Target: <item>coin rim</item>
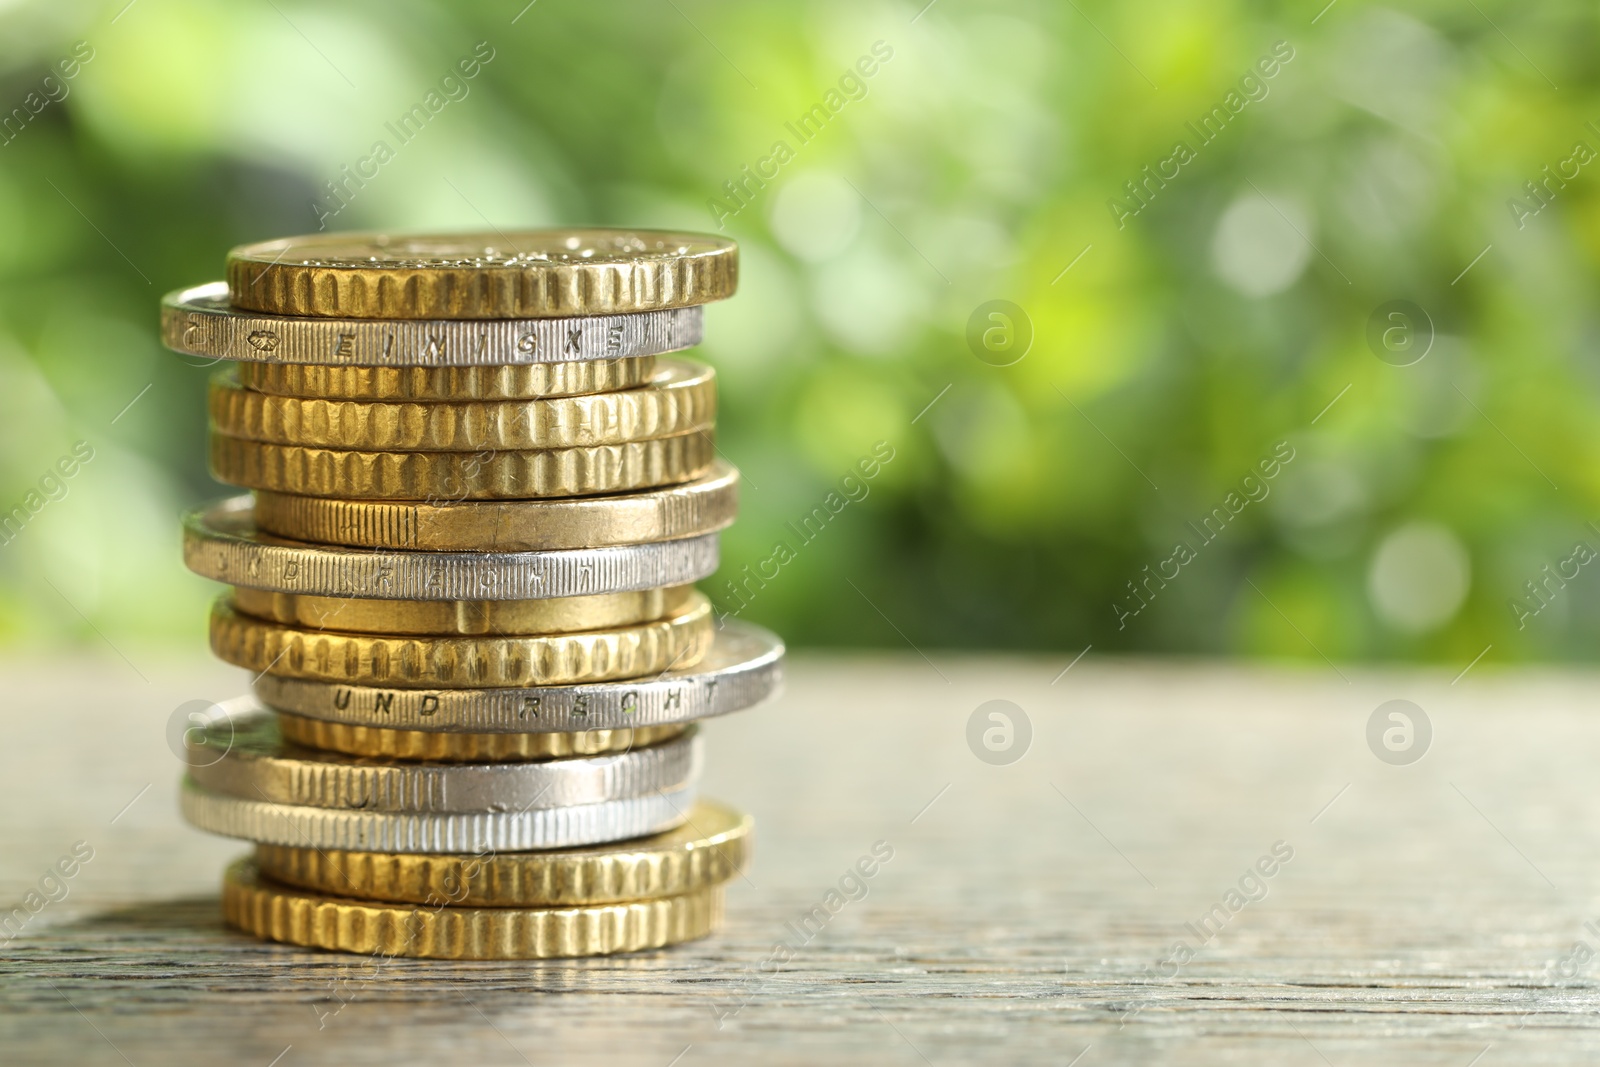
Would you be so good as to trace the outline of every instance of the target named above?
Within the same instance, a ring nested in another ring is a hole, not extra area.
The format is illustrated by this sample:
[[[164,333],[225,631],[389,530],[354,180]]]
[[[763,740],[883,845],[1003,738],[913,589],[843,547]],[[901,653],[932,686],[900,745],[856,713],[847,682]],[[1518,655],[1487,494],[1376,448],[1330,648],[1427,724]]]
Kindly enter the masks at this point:
[[[321,544],[284,538],[259,530],[254,523],[252,498],[248,494],[221,499],[188,511],[181,522],[184,565],[195,574],[223,583],[271,591],[385,600],[490,600],[537,599],[640,590],[659,586],[689,584],[713,575],[720,563],[720,534],[713,532],[690,537],[589,548],[482,552],[386,549]]]
[[[471,650],[471,659],[498,678],[511,669],[533,674],[567,670],[568,658],[620,660],[627,651],[650,665],[642,668],[635,660],[608,668],[626,674],[578,679],[571,683],[618,681],[662,673],[678,662],[698,663],[710,646],[715,622],[710,600],[696,589],[679,609],[651,622],[609,629],[532,635],[388,635],[321,630],[271,622],[234,610],[230,594],[222,594],[212,605],[209,637],[211,652],[224,662],[257,673],[369,684],[378,659],[387,664],[425,659],[421,670],[430,677],[425,685],[410,677],[387,683],[396,688],[511,688],[468,676],[462,653]],[[644,654],[652,644],[665,663]],[[322,667],[310,661],[318,654],[328,662]],[[441,654],[429,646],[447,646],[452,652]],[[264,659],[273,648],[278,655]],[[591,662],[584,673],[596,670]],[[553,668],[546,660],[560,661]],[[332,676],[342,669],[347,676]]]
[[[465,366],[416,366],[336,365],[277,362],[235,362],[234,367],[246,389],[276,397],[312,398],[375,403],[425,403],[472,402],[489,403],[585,396],[636,388],[648,382],[659,359],[655,354],[614,359],[526,364],[496,364]],[[575,389],[572,382],[533,389],[523,388],[503,389],[450,382],[446,388],[436,388],[437,381],[419,393],[370,387],[366,390],[330,389],[322,385],[270,381],[264,385],[260,379],[280,375],[339,375],[349,372],[371,372],[376,375],[446,375],[476,372],[513,373],[513,377],[529,371],[548,377],[588,376],[592,379],[607,378],[603,384],[592,380]],[[611,365],[628,364],[626,373]]]
[[[783,692],[785,645],[774,633],[756,625],[726,617],[720,620],[710,649],[699,665],[649,679],[548,687],[461,689],[405,689],[352,685],[263,675],[254,681],[255,695],[264,705],[307,717],[351,725],[468,733],[568,732],[690,722],[748,710],[777,698]],[[704,666],[727,640],[750,642],[753,650],[744,658],[708,671]],[[558,704],[544,711],[537,731],[511,710],[531,699]],[[377,719],[375,710],[351,712],[350,708],[399,707],[400,718]],[[438,710],[423,719],[414,706],[434,699]],[[631,693],[638,710],[631,712],[621,710]],[[344,709],[337,705],[339,690],[350,691]],[[674,708],[666,703],[675,689],[679,693]]]
[[[518,762],[614,754],[673,740],[682,734],[683,724],[645,725],[604,730],[484,733],[461,731],[453,732],[418,730],[381,726],[357,725],[304,716],[274,708],[285,743],[351,757],[432,763]],[[501,747],[495,754],[415,754],[394,752],[395,742],[390,740],[387,746],[372,741],[370,736],[405,735],[422,748],[430,744],[441,748],[477,746],[489,748]],[[598,733],[626,735],[626,740],[606,739],[606,746],[589,751],[527,751],[557,745],[572,746],[575,738],[588,737]],[[349,736],[340,736],[347,732],[368,738],[365,744]],[[524,746],[522,751],[514,751],[519,742]]]
[[[284,742],[274,729],[275,714],[247,695],[214,706],[205,726],[228,729],[229,742],[222,756],[211,761],[189,760],[189,777],[202,788],[216,794],[286,806],[356,813],[445,816],[501,813],[523,795],[534,797],[521,812],[543,811],[669,793],[697,781],[703,764],[703,741],[694,725],[675,738],[622,752],[531,761],[415,762],[353,756],[298,747]],[[213,748],[184,736],[190,757],[208,756]],[[360,807],[349,803],[349,794],[358,787],[365,801]],[[444,806],[418,802],[440,796],[448,799]],[[241,740],[258,736],[259,745]]]
[[[704,341],[703,305],[698,304],[633,311],[590,314],[480,318],[425,317],[404,318],[292,315],[252,309],[233,303],[227,281],[219,281],[171,291],[162,298],[160,328],[163,346],[176,353],[218,361],[329,366],[368,366],[398,369],[413,367],[443,368],[546,363],[592,362],[607,359],[658,356],[695,347]],[[555,346],[555,355],[545,356],[548,346],[537,346],[534,353],[521,352],[516,343],[484,345],[464,360],[445,355],[452,346],[439,345],[431,357],[424,339],[431,334],[503,333],[514,338],[528,331],[590,329],[604,333],[620,319],[643,315],[655,318],[626,323],[648,335],[663,334],[674,337],[670,343],[646,344],[601,357],[589,352],[567,353],[566,346]],[[398,331],[388,355],[374,356],[363,347],[361,358],[336,356],[340,333]],[[220,355],[209,346],[186,345],[183,339],[190,315],[202,315],[214,322],[223,322],[224,351]],[[273,331],[280,339],[274,351],[262,352],[240,339],[261,331]],[[328,335],[322,343],[286,346],[282,340],[286,334]],[[680,324],[668,329],[675,318]]]
[[[230,370],[213,375],[207,383],[207,412],[210,429],[223,437],[316,450],[361,452],[371,454],[425,452],[455,453],[560,451],[624,445],[715,430],[717,383],[715,369],[699,361],[675,357],[659,360],[650,380],[636,388],[571,396],[489,401],[364,400],[295,396],[258,392],[242,384]],[[433,443],[439,430],[449,430],[462,439],[468,430],[484,435],[482,440]],[[569,427],[591,421],[606,421],[611,426],[581,433]],[[419,422],[424,443],[388,440],[415,431]],[[627,422],[652,424],[646,432],[623,432]],[[609,416],[591,410],[610,407]]]
[[[266,622],[298,629],[396,638],[411,637],[529,637],[630,627],[658,621],[685,603],[695,589],[691,583],[624,592],[581,596],[512,600],[450,601],[404,600],[369,601],[364,598],[335,597],[262,590],[247,586],[232,586],[228,596],[236,613]],[[392,618],[424,607],[451,607],[459,623],[462,610],[481,612],[484,617],[509,613],[499,605],[523,605],[538,621],[521,623],[511,630],[502,625],[481,630],[448,629],[443,622],[424,620],[400,629]],[[390,617],[382,626],[368,619],[355,620],[342,614],[342,606],[365,603],[385,605]],[[339,607],[329,604],[321,625],[308,618],[317,608],[310,604],[283,603],[279,600],[335,602]],[[553,611],[575,616],[571,622],[551,618],[550,604],[558,605]],[[599,623],[592,619],[596,611],[611,613]],[[580,612],[590,612],[590,621],[575,621]],[[632,604],[619,604],[620,598],[636,598]],[[267,598],[276,602],[258,603],[256,598]]]
[[[317,512],[313,520],[296,529],[293,523],[257,524],[262,532],[282,538],[337,547],[412,552],[456,552],[478,550],[488,541],[496,551],[562,551],[614,547],[678,540],[715,533],[736,522],[742,478],[738,469],[719,457],[703,477],[669,486],[601,496],[515,500],[466,500],[445,504],[376,500],[347,500],[267,490],[254,490],[258,513],[265,496],[270,523],[274,504],[286,512],[296,508]],[[502,529],[554,529],[562,514],[600,515],[574,524],[576,529],[562,537],[550,537],[537,548],[516,548],[530,542],[501,540]],[[410,529],[414,535],[408,544],[400,537],[367,536],[359,540],[347,533],[343,542],[330,539],[341,508],[358,520],[341,524],[364,531]],[[666,530],[663,517],[690,509],[689,501],[698,512],[716,514],[714,523],[686,530]],[[611,513],[625,509],[653,513],[655,527],[601,537],[597,527],[641,523]],[[476,532],[495,514],[493,533],[486,535]],[[451,527],[444,536],[433,532],[438,525]],[[429,544],[418,544],[427,529]]]
[[[438,885],[460,885],[460,893],[450,889],[450,907],[547,907],[611,903],[681,894],[732,880],[747,867],[753,844],[754,818],[749,814],[704,797],[691,810],[685,823],[673,830],[625,842],[556,851],[469,855],[366,852],[257,844],[254,857],[259,870],[272,881],[309,892],[364,900],[427,905],[435,902]]]
[[[360,851],[446,853],[543,850],[621,841],[662,832],[679,826],[699,795],[697,781],[681,790],[605,802],[522,812],[459,814],[366,812],[293,805],[237,797],[203,788],[185,774],[180,786],[180,809],[186,821],[205,832],[257,842]]]
[[[429,913],[413,905],[361,901],[312,893],[275,883],[261,875],[252,857],[244,857],[231,863],[224,873],[222,896],[223,919],[231,926],[261,939],[305,947],[389,957],[467,960],[582,958],[661,948],[708,936],[721,925],[724,887],[717,885],[683,894],[638,901],[560,908],[478,908],[438,906]],[[401,940],[405,923],[422,919],[419,934]],[[624,932],[621,940],[612,940],[619,925]]]
[[[348,263],[283,262],[291,248],[338,247],[341,238],[356,242],[368,237],[426,239],[499,238],[515,247],[515,241],[506,234],[384,234],[361,231],[288,237],[234,247],[227,255],[225,269],[232,304],[252,310],[309,317],[405,320],[423,318],[469,320],[627,313],[699,305],[732,296],[738,285],[739,253],[737,242],[713,235],[681,231],[596,227],[573,227],[519,232],[526,238],[594,233],[648,235],[681,243],[704,243],[712,246],[693,252],[514,265],[454,266],[445,263],[401,266],[359,261],[353,252]]]
[[[208,436],[208,471],[216,481],[249,489],[268,489],[295,495],[342,499],[429,502],[436,497],[473,500],[566,498],[632,492],[683,484],[702,477],[717,459],[714,432],[703,428],[622,443],[543,449],[482,449],[456,452],[397,449],[365,450],[276,444],[232,436],[212,429]],[[581,462],[586,469],[576,478],[568,468]]]

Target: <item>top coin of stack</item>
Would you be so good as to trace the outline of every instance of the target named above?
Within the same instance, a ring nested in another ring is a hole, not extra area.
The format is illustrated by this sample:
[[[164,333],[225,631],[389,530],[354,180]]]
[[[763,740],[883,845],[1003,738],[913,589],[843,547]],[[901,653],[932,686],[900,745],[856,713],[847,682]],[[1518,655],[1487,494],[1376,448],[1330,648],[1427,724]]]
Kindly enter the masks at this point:
[[[696,234],[590,229],[438,236],[321,234],[234,249],[225,282],[173,293],[163,303],[163,338],[173,350],[233,364],[210,384],[211,466],[216,478],[254,491],[185,518],[185,560],[192,570],[235,587],[212,609],[211,645],[220,658],[254,672],[256,694],[201,715],[188,733],[184,812],[199,827],[257,842],[257,854],[228,871],[223,903],[229,922],[262,937],[340,950],[458,958],[581,955],[656,947],[710,933],[720,916],[722,886],[745,862],[750,818],[696,795],[701,755],[694,721],[752,706],[777,692],[783,645],[756,626],[714,623],[709,603],[691,584],[716,569],[718,531],[734,520],[738,475],[714,450],[715,380],[710,367],[669,355],[701,341],[703,303],[732,295],[738,276],[734,243]]]

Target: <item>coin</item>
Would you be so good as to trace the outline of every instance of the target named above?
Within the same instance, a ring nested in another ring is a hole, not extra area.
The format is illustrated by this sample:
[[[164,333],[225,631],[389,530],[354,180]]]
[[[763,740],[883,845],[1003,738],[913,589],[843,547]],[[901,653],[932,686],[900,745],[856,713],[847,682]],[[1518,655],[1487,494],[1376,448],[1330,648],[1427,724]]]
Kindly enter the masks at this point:
[[[321,850],[258,844],[254,856],[261,873],[274,881],[314,892],[377,901],[469,907],[543,907],[600,904],[676,895],[722,884],[744,869],[749,855],[754,819],[723,805],[703,799],[690,812],[684,825],[666,833],[623,843],[558,852],[469,855],[425,855]]]
[[[694,590],[690,585],[592,596],[528,600],[454,601],[399,601],[299,595],[235,587],[231,597],[234,609],[243,614],[297,628],[386,635],[528,635],[586,631],[638,625],[683,609]]]
[[[336,684],[265,675],[255,680],[257,695],[270,706],[310,717],[359,726],[389,726],[419,730],[479,733],[542,731],[566,732],[691,721],[742,710],[775,696],[781,685],[783,646],[773,634],[749,624],[724,619],[706,656],[694,667],[679,667],[656,678],[588,685],[433,691]]]
[[[783,645],[774,634],[748,623],[721,619],[710,649],[695,667],[678,667],[657,677],[620,682],[524,689],[500,688],[435,690],[378,688],[263,675],[253,683],[259,700],[276,709],[341,724],[477,734],[550,731],[567,733],[686,722],[748,709],[776,696],[781,689]]]
[[[431,235],[329,233],[282,239],[234,248],[228,255],[226,272],[232,301],[237,306],[276,314],[387,319],[485,319],[630,313],[701,304],[731,296],[737,286],[738,258],[735,242],[703,234],[595,228]]]
[[[653,356],[698,345],[702,339],[703,308],[686,307],[619,315],[579,312],[568,318],[440,316],[436,321],[374,321],[369,318],[300,318],[258,313],[231,304],[226,283],[218,282],[168,294],[162,301],[161,322],[163,345],[181,354],[250,363],[380,367],[461,367],[563,363]]]
[[[468,853],[554,849],[619,841],[669,830],[681,825],[696,799],[696,787],[620,800],[558,808],[464,814],[405,814],[345,810],[280,804],[231,796],[203,788],[187,777],[180,790],[180,810],[187,821],[201,830],[255,842],[313,848],[387,852]]]
[[[279,396],[382,401],[498,401],[580,395],[628,389],[645,384],[655,372],[655,356],[612,360],[441,368],[423,367],[322,366],[308,364],[240,363],[234,368],[243,387]]]
[[[712,429],[717,399],[714,372],[706,365],[678,359],[660,360],[652,380],[642,388],[587,396],[492,402],[371,402],[276,396],[244,389],[233,374],[218,374],[209,385],[209,413],[214,430],[229,437],[306,447],[373,452],[421,450],[455,452],[564,449],[628,443]]]
[[[677,611],[653,622],[607,630],[533,636],[384,636],[303,630],[234,613],[226,596],[218,600],[211,614],[210,641],[213,653],[224,661],[254,672],[325,681],[410,688],[560,685],[633,678],[697,663],[709,648],[714,628],[708,600],[697,592]]]
[[[738,502],[738,471],[719,459],[705,476],[680,485],[635,493],[583,498],[506,501],[463,501],[445,504],[421,504],[387,501],[351,501],[256,491],[255,520],[264,531],[297,540],[362,547],[448,551],[536,551],[608,547],[695,537],[725,528],[734,520]]]
[[[717,615],[693,582],[716,571],[720,531],[735,519],[739,476],[715,446],[716,372],[673,354],[701,342],[705,305],[736,290],[738,245],[719,236],[617,228],[454,234],[321,233],[232,249],[224,282],[177,291],[162,300],[162,340],[196,364],[227,362],[208,388],[208,465],[215,478],[254,491],[184,517],[185,565],[233,588],[212,607],[209,642],[220,660],[252,671],[255,694],[185,719],[180,811],[194,827],[255,842],[257,854],[228,868],[222,896],[227,922],[271,941],[379,955],[461,960],[575,957],[652,948],[706,935],[721,921],[724,886],[749,860],[751,818],[697,798],[703,755],[697,720],[753,706],[781,689],[783,646],[770,632]]]
[[[672,436],[623,444],[544,450],[481,450],[474,452],[431,452],[330,450],[250,441],[214,432],[210,435],[210,469],[216,480],[248,488],[344,499],[405,500],[436,504],[475,499],[577,496],[631,491],[681,483],[702,476],[716,457],[711,433],[699,430]]]
[[[303,544],[260,533],[253,524],[251,498],[243,495],[193,511],[183,518],[183,549],[185,566],[201,576],[235,585],[280,592],[393,600],[517,600],[599,594],[686,584],[711,575],[719,564],[717,534],[652,543],[541,551],[480,552],[384,551]]]
[[[377,956],[462,960],[531,959],[586,957],[658,948],[707,936],[721,923],[724,891],[720,886],[657,899],[565,908],[483,908],[373,904],[281,887],[261,877],[253,861],[243,858],[227,868],[223,890],[223,913],[228,924],[259,937],[296,945]]]
[[[185,735],[186,748],[212,762],[191,761],[190,773],[197,786],[215,793],[285,805],[400,814],[462,814],[555,809],[658,794],[687,787],[698,779],[702,748],[693,727],[672,740],[619,753],[533,761],[433,764],[367,759],[285,745],[275,715],[247,697],[220,705],[220,710]]]
[[[286,742],[306,747],[364,757],[442,762],[477,762],[499,760],[532,760],[622,752],[672,739],[684,728],[674,725],[573,732],[526,733],[458,733],[380,728],[332,722],[278,712],[278,728]]]

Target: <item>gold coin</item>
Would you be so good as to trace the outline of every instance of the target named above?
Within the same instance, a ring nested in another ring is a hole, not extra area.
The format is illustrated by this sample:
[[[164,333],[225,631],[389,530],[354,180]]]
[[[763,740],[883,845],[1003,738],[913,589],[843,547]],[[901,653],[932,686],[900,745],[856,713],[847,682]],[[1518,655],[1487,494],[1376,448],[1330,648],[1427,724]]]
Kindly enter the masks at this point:
[[[346,597],[318,596],[235,587],[231,597],[234,610],[256,618],[304,629],[388,635],[532,635],[610,629],[653,621],[683,608],[694,589],[687,585],[629,592],[531,600],[450,600],[428,601],[361,599]]]
[[[389,501],[354,501],[293,495],[257,490],[253,517],[259,528],[277,536],[305,542],[360,547],[438,551],[535,551],[595,548],[673,540],[715,532],[733,523],[738,505],[738,471],[719,459],[705,476],[685,484],[638,493],[571,499],[504,501],[468,501],[440,504],[418,504]]]
[[[331,450],[251,441],[212,432],[210,439],[211,472],[219,481],[240,486],[309,496],[449,503],[467,499],[513,499],[572,496],[631,491],[687,482],[704,474],[716,456],[710,431],[695,432],[624,444],[523,451],[485,449],[474,452],[416,452]]]
[[[282,239],[234,248],[227,257],[227,277],[233,305],[253,310],[293,316],[419,319],[482,319],[614,314],[697,305],[731,296],[737,286],[738,254],[735,242],[709,235],[646,230],[561,229],[448,235],[394,235],[374,233],[332,233]]]
[[[257,844],[255,857],[260,873],[277,882],[318,893],[375,901],[467,907],[544,907],[600,904],[674,896],[723,884],[744,869],[749,856],[754,820],[748,815],[703,799],[693,807],[684,826],[668,832],[615,844],[538,852],[487,853],[480,855],[382,853]]]
[[[410,367],[336,366],[284,363],[241,363],[236,368],[240,383],[248,389],[280,396],[381,401],[497,401],[583,395],[634,388],[648,382],[656,369],[654,355],[612,360],[453,367]]]
[[[211,649],[220,659],[256,673],[302,679],[411,688],[472,688],[577,684],[639,677],[695,664],[708,652],[715,631],[708,600],[694,592],[681,610],[655,622],[600,631],[540,636],[450,637],[378,636],[297,629],[235,613],[225,596],[213,608],[210,625]]]
[[[657,948],[706,936],[721,924],[724,888],[716,886],[685,894],[632,902],[561,908],[479,908],[439,905],[374,904],[283,887],[261,876],[253,860],[240,859],[228,867],[223,883],[223,914],[228,924],[264,939],[317,948],[372,955],[443,959],[535,959],[592,956]]]
[[[480,734],[372,727],[324,721],[277,711],[281,737],[296,745],[357,756],[435,762],[526,761],[623,752],[673,739],[683,731],[683,725],[669,725],[552,733],[500,733]]]
[[[709,429],[714,425],[716,398],[714,371],[703,364],[675,359],[661,361],[651,382],[638,389],[576,397],[494,402],[371,402],[274,396],[245,389],[231,373],[218,374],[210,383],[208,408],[214,430],[232,437],[290,445],[358,451],[413,451],[544,450],[626,443]]]

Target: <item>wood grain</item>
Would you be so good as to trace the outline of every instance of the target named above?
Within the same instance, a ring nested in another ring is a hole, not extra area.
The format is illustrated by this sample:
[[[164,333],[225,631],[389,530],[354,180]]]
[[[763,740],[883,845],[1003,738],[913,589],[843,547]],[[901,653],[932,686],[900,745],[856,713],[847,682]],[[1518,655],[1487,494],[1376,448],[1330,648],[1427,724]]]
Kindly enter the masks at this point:
[[[930,1063],[1110,1063],[1436,1064],[1453,1066],[1593,1062],[1599,1052],[1600,910],[1600,791],[1594,785],[1600,738],[1592,673],[1496,672],[1483,663],[1452,687],[1452,675],[1229,667],[1086,659],[1052,684],[1069,659],[796,658],[787,697],[771,707],[708,724],[708,791],[757,815],[756,863],[730,891],[724,933],[678,949],[596,961],[460,964],[366,959],[260,943],[222,928],[217,903],[222,866],[245,849],[180,825],[174,808],[179,767],[161,732],[179,703],[242,693],[243,675],[214,664],[125,649],[123,658],[3,662],[5,744],[0,747],[0,907],[7,911],[80,839],[95,855],[0,954],[0,1057],[5,1063],[334,1065],[438,1061],[481,1064]],[[1365,722],[1377,704],[1399,696],[1419,703],[1434,723],[1432,750],[1410,767],[1384,765],[1366,749]],[[998,697],[1024,708],[1035,733],[1027,756],[1009,767],[983,764],[966,747],[967,719],[979,704]],[[1204,945],[1189,930],[1280,840],[1295,852]],[[827,910],[847,871],[881,840],[894,856],[844,888],[864,898]],[[1184,937],[1196,954],[1176,969],[1159,964]]]

